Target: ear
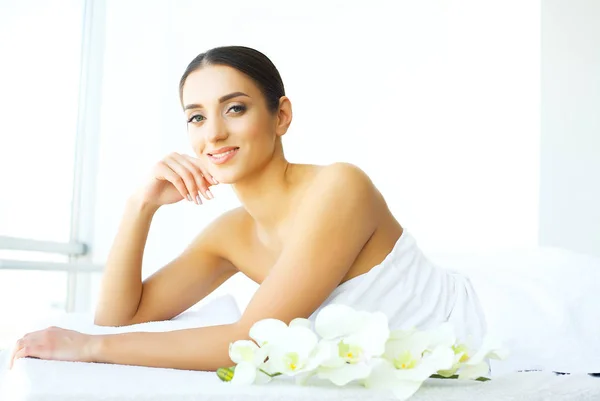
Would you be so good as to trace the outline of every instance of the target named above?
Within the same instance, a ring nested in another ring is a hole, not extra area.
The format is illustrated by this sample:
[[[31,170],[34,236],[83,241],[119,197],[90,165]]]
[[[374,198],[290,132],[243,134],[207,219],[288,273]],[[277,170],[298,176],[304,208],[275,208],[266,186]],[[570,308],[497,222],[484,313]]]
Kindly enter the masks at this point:
[[[293,115],[292,114],[292,108],[291,103],[288,97],[282,96],[279,101],[279,107],[277,113],[276,125],[275,129],[277,136],[283,136],[287,131],[291,123]]]

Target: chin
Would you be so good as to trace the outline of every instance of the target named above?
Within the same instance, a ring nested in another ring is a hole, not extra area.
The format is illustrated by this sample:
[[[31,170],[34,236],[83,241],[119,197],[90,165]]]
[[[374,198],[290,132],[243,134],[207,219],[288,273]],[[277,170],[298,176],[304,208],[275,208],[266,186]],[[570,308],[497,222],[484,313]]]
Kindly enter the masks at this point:
[[[262,168],[256,166],[252,163],[247,163],[243,160],[240,160],[235,163],[219,166],[214,166],[213,176],[219,183],[226,184],[234,184],[260,173]]]
[[[213,175],[214,178],[221,184],[233,184],[239,180],[241,175],[241,174],[231,171],[216,171]]]

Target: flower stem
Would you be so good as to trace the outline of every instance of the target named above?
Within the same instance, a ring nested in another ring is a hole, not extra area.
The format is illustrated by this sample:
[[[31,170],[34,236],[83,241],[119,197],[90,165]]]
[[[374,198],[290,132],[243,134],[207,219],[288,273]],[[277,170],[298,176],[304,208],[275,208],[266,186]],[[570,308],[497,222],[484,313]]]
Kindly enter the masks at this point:
[[[270,374],[263,370],[264,369],[259,369],[259,371],[263,373],[272,378],[277,376],[282,375],[282,373],[278,373]]]
[[[458,375],[454,375],[449,377],[442,376],[437,374],[434,374],[430,376],[430,378],[443,379],[458,379],[459,376]],[[474,380],[479,381],[483,382],[491,380],[491,379],[484,377],[480,377]]]

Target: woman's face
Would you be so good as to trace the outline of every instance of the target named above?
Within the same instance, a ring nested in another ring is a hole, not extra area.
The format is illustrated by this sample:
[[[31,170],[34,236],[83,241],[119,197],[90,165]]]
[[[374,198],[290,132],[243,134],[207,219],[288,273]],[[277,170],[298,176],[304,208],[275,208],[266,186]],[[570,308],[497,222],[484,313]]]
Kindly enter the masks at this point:
[[[221,183],[234,183],[265,166],[273,158],[277,135],[277,113],[273,114],[267,108],[265,99],[261,91],[249,77],[235,69],[227,66],[216,65],[204,67],[191,73],[187,78],[183,87],[182,98],[192,148],[211,174]]]

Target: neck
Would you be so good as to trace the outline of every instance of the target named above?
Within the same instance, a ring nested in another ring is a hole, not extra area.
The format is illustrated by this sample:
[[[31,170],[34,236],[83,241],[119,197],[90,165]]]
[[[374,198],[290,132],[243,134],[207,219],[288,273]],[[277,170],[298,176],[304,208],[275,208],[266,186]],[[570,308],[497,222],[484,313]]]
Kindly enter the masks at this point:
[[[258,227],[263,230],[270,231],[274,230],[287,214],[288,210],[290,194],[291,194],[290,171],[291,164],[285,158],[282,152],[276,152],[276,156],[261,170],[250,176],[246,177],[232,185],[235,192],[242,205],[255,221]]]

